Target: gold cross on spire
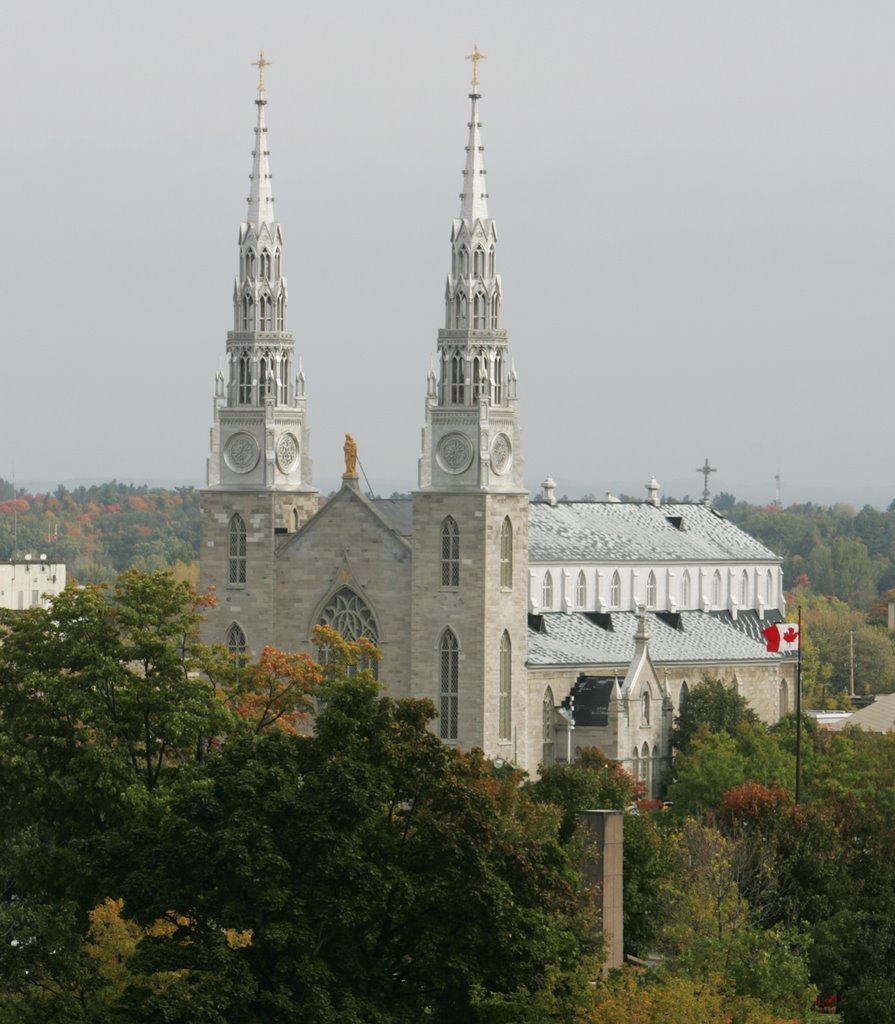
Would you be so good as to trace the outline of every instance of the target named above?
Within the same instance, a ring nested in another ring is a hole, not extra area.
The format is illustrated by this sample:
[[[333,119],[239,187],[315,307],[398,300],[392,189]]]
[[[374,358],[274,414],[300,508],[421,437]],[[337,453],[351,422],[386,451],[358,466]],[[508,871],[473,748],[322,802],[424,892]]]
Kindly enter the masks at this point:
[[[485,55],[480,54],[477,47],[476,43],[472,54],[466,55],[466,59],[472,60],[474,69],[472,83],[474,88],[479,85],[478,72],[478,62],[482,59],[486,59]]]
[[[273,63],[264,59],[263,51],[260,51],[259,60],[251,63],[259,68],[259,82],[258,89],[259,93],[264,91],[264,68],[271,65]]]

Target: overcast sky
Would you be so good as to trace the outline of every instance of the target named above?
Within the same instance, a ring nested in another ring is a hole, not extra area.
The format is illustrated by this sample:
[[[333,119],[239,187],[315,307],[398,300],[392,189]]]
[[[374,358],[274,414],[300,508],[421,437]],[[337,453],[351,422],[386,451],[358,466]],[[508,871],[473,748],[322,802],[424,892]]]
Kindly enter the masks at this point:
[[[339,481],[343,432],[354,434],[370,484],[382,494],[415,486],[427,371],[442,320],[451,220],[459,211],[473,44],[483,52],[481,113],[492,215],[498,223],[503,316],[518,374],[527,485],[534,491],[549,472],[562,495],[639,487],[653,474],[667,490],[702,489],[696,469],[707,455],[718,470],[711,487],[771,499],[778,469],[787,501],[802,487],[877,488],[895,498],[892,457],[895,242],[895,7],[891,2],[796,0],[430,4],[422,0],[339,3],[71,3],[31,1],[5,10],[0,79],[6,97],[2,157],[7,242],[0,249],[3,313],[0,476],[35,482],[97,478],[204,482],[214,376],[232,320],[231,295],[251,163],[258,50],[266,52],[269,144],[290,294],[289,321],[306,374],[315,482],[325,492]]]

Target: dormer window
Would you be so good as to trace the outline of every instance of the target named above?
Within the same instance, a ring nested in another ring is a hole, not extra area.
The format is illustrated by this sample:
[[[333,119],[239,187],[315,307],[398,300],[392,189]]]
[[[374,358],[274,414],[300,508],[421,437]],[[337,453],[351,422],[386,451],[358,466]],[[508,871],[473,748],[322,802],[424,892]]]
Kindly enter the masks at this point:
[[[716,569],[713,579],[712,603],[715,608],[720,608],[722,599],[722,581],[720,571]]]
[[[554,589],[552,573],[548,570],[544,578],[542,585],[541,601],[542,607],[546,610],[552,609],[553,605],[553,601]]]
[[[609,601],[610,607],[615,608],[619,608],[621,603],[621,582],[619,572],[615,571],[611,579]]]
[[[647,579],[645,601],[647,608],[655,608],[657,601],[657,583],[655,573],[651,570]]]
[[[585,608],[587,604],[587,587],[585,575],[583,571],[579,571],[576,583],[576,607],[581,608]]]

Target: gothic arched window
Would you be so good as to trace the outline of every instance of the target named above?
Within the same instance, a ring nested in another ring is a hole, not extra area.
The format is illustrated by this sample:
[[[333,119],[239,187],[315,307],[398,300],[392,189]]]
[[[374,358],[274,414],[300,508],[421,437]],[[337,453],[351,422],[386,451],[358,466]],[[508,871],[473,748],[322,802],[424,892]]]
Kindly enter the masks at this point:
[[[722,578],[719,570],[716,570],[713,579],[713,586],[712,603],[715,608],[719,608],[721,606],[722,596]]]
[[[512,679],[512,651],[510,638],[506,630],[501,637],[500,654],[499,677],[499,740],[509,740],[511,736]]]
[[[251,363],[248,354],[244,354],[239,358],[238,371],[238,404],[251,404],[251,389],[252,385],[251,374]]]
[[[619,608],[621,603],[621,582],[619,572],[615,571],[611,579],[610,588],[610,594],[609,603],[611,608]]]
[[[773,588],[773,574],[771,570],[768,570],[767,575],[767,584],[766,601],[767,605],[774,605]]]
[[[681,589],[681,608],[685,609],[689,608],[691,597],[691,581],[689,571],[685,570],[682,578]]]
[[[284,353],[280,356],[279,375],[279,393],[278,400],[279,404],[284,405],[288,404],[289,365],[288,355]]]
[[[247,576],[246,567],[246,529],[244,521],[237,512],[230,519],[228,532],[229,538],[228,581],[229,585],[245,585]]]
[[[647,608],[655,608],[657,601],[657,585],[655,573],[651,570],[648,575],[646,586],[646,604]]]
[[[678,706],[678,714],[680,714],[683,709],[685,704],[689,697],[689,687],[687,681],[683,680],[680,687]]]
[[[513,570],[513,532],[510,518],[506,517],[503,522],[501,530],[500,549],[500,586],[509,590],[512,586]]]
[[[458,694],[459,672],[459,646],[456,636],[450,628],[445,628],[439,643],[439,719],[440,735],[442,739],[456,739],[458,734]]]
[[[269,251],[265,249],[261,252],[259,261],[260,277],[268,279],[270,278],[271,261]]]
[[[489,277],[493,278],[495,275],[495,251],[492,246],[489,251]]]
[[[483,395],[487,394],[486,388],[488,371],[487,368],[487,355],[480,353],[473,358],[472,391],[472,397],[474,402]]]
[[[272,300],[270,296],[266,294],[261,297],[260,304],[260,320],[259,329],[263,332],[268,332],[272,330]]]
[[[741,578],[740,595],[740,607],[745,608],[748,604],[748,572],[744,570]]]
[[[281,275],[281,252],[279,248],[276,248],[274,255],[274,278],[279,279]]]
[[[481,247],[477,247],[474,254],[474,276],[479,277],[483,277],[485,273],[485,254]]]
[[[456,521],[449,515],[443,520],[441,530],[441,586],[446,587],[459,587],[460,555],[459,531]]]
[[[460,252],[460,256],[461,272],[462,276],[467,277],[469,273],[469,254],[468,249],[464,246]]]
[[[650,726],[650,713],[651,697],[649,689],[645,687],[642,693],[641,700],[641,725]]]
[[[318,624],[332,626],[346,641],[357,642],[363,638],[378,646],[379,634],[377,625],[370,609],[359,595],[349,587],[342,587],[333,596],[322,611],[318,620]],[[378,678],[378,661],[364,658],[359,666],[349,666],[348,675],[354,674],[359,667],[372,669],[374,676]],[[318,652],[318,660],[325,664],[329,657],[328,645],[323,645]]]
[[[576,606],[579,608],[585,608],[587,604],[587,588],[586,577],[582,569],[577,576],[576,587]]]
[[[246,663],[247,645],[246,635],[238,623],[233,622],[227,630],[225,642],[229,652],[238,665],[242,665]]]
[[[499,326],[499,315],[500,299],[498,293],[495,292],[491,300],[491,328],[496,330]]]
[[[277,299],[276,328],[277,331],[285,331],[285,295],[280,294]]]
[[[494,363],[494,401],[497,405],[503,402],[504,384],[503,356],[499,353],[495,356]]]
[[[242,331],[250,331],[254,330],[254,300],[251,295],[247,294],[243,296],[242,311]]]
[[[552,691],[549,687],[545,691],[542,703],[542,762],[545,768],[553,766],[555,757],[554,744],[555,731],[554,716],[554,699]]]
[[[485,296],[480,292],[476,292],[474,296],[473,305],[473,329],[484,329],[486,326],[485,313]]]
[[[548,570],[545,576],[542,584],[541,603],[543,608],[549,610],[553,608],[553,598],[554,590],[552,573]]]
[[[253,278],[255,271],[255,255],[253,250],[249,249],[245,255],[245,278]]]
[[[461,353],[454,353],[451,359],[451,400],[452,404],[465,404],[465,382],[464,361]]]

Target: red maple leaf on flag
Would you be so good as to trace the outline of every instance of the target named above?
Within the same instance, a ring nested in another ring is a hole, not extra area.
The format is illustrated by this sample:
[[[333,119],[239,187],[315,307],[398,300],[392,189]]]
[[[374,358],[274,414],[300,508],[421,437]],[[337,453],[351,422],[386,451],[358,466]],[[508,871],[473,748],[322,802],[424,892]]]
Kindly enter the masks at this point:
[[[793,643],[798,637],[798,631],[793,627],[791,625],[783,635],[783,640],[788,643]]]

